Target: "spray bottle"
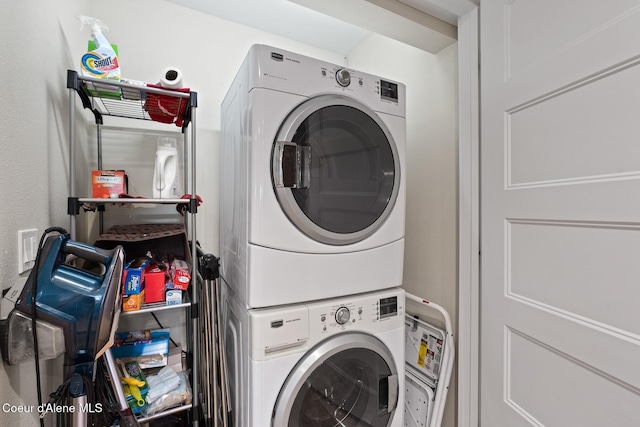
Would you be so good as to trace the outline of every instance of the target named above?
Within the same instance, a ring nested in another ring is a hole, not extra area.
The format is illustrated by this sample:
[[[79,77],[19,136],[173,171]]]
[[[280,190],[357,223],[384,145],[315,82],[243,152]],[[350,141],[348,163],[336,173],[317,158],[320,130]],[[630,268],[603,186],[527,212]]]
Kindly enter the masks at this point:
[[[97,19],[86,16],[78,16],[83,25],[81,29],[86,25],[91,26],[91,34],[92,38],[89,42],[88,52],[82,56],[81,63],[81,71],[83,75],[101,79],[120,81],[121,74],[117,51],[117,46],[111,45],[104,35],[102,31],[108,31],[108,27],[104,23]],[[100,87],[100,91],[105,90],[104,87]],[[119,97],[119,88],[116,93]]]

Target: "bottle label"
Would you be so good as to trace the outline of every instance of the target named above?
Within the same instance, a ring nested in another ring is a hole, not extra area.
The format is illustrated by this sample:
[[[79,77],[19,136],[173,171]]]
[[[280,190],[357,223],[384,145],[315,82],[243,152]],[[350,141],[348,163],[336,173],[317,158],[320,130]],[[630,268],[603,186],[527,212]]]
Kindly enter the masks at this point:
[[[81,68],[93,77],[102,78],[116,78],[119,74],[119,62],[117,56],[109,55],[102,55],[96,51],[89,52],[84,55],[81,60]]]

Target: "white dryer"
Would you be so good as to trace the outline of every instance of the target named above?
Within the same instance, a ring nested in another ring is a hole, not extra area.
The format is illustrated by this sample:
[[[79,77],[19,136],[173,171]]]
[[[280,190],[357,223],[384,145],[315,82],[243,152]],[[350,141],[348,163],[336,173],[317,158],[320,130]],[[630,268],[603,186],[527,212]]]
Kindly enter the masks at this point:
[[[264,45],[256,45],[251,48],[222,104],[221,173],[220,205],[221,275],[247,307],[264,307],[326,298],[400,286],[402,282],[405,214],[405,86],[400,83]]]
[[[225,324],[225,346],[229,369],[231,412],[234,427],[315,427],[334,426],[357,427],[399,427],[403,425],[404,373],[404,290],[396,289],[309,303],[258,309],[247,309],[227,291],[223,298],[223,316]]]

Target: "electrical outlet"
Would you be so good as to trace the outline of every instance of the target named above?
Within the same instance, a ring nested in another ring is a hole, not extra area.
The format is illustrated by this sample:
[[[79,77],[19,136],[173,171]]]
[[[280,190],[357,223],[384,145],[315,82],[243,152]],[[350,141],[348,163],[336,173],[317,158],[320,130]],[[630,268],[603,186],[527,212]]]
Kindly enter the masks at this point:
[[[20,274],[34,267],[38,248],[38,229],[18,230],[18,273]]]

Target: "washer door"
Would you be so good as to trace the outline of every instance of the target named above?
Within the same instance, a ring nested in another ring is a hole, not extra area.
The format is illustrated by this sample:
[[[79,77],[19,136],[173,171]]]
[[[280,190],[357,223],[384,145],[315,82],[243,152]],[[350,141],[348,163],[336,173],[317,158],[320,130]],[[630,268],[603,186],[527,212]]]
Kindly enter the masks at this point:
[[[272,418],[272,427],[386,427],[390,425],[397,404],[398,394],[398,374],[391,354],[386,346],[377,338],[368,334],[353,332],[347,332],[325,340],[309,352],[296,366],[287,379],[277,399]]]
[[[277,135],[272,152],[272,179],[277,198],[286,215],[303,233],[320,242],[333,245],[345,245],[359,241],[374,233],[392,211],[399,190],[400,166],[396,145],[388,129],[376,113],[353,99],[338,95],[323,95],[308,100],[300,105],[286,118]]]

